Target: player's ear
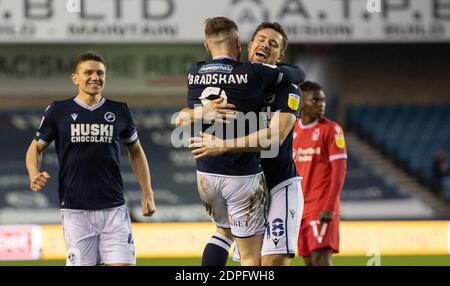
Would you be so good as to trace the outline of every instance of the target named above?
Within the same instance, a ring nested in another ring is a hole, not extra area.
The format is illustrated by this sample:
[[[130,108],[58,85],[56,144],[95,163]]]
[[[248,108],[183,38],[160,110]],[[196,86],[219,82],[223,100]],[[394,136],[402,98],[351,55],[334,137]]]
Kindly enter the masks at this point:
[[[205,40],[204,45],[204,47],[206,51],[210,54],[211,54],[211,52],[209,48],[208,44]]]
[[[72,82],[77,86],[79,85],[78,76],[76,73],[73,73],[71,77],[72,78]]]
[[[282,61],[285,57],[285,53],[283,52],[281,52],[277,60],[278,61]]]

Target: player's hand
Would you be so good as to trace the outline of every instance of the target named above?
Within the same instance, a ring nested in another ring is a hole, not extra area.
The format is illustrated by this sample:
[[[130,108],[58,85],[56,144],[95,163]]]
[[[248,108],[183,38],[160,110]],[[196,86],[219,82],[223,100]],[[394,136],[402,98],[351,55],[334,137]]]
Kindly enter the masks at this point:
[[[154,194],[152,190],[149,191],[144,193],[141,200],[141,204],[142,212],[143,216],[151,216],[155,213],[156,209],[155,203],[154,200]]]
[[[327,211],[320,211],[318,215],[318,219],[322,225],[322,223],[329,223],[333,218],[333,212]]]
[[[213,135],[202,132],[200,132],[200,137],[192,137],[190,140],[191,144],[189,146],[194,157],[196,159],[206,156],[216,156],[221,154],[226,151],[225,146],[225,141],[217,138]]]
[[[221,97],[216,99],[212,100],[203,106],[202,107],[202,116],[205,120],[209,120],[213,123],[219,122],[223,122],[228,123],[230,120],[235,118],[237,113],[235,109],[236,107],[234,104],[225,103],[224,98]]]
[[[49,174],[48,173],[44,171],[45,172],[40,172],[30,177],[30,187],[31,191],[35,192],[39,192],[46,184],[48,179],[50,179],[51,178]]]

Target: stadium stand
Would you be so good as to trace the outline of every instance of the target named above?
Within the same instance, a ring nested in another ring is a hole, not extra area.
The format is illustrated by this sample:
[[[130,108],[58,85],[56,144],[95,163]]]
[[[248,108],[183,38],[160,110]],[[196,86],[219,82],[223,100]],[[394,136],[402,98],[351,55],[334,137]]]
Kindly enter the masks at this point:
[[[140,215],[140,191],[129,166],[125,149],[122,149],[123,176],[126,198],[133,218],[137,221],[208,221],[203,208],[199,202],[196,188],[195,163],[189,151],[183,148],[175,148],[171,142],[172,127],[171,120],[176,108],[134,108],[133,111],[141,142],[147,152],[150,163],[158,210],[154,217],[145,218]],[[59,223],[57,184],[58,165],[54,150],[50,150],[44,155],[43,169],[48,170],[52,178],[43,192],[34,194],[28,191],[27,176],[23,163],[25,151],[41,119],[41,110],[28,108],[23,110],[5,110],[0,113],[0,133],[9,135],[0,139],[0,147],[9,151],[0,153],[0,224],[21,223]],[[343,207],[343,219],[411,218],[429,217],[432,213],[423,203],[416,201],[394,181],[381,175],[349,141],[348,175],[342,195]],[[375,112],[364,110],[369,116],[369,123],[373,124]],[[352,109],[349,113],[355,113],[356,117],[360,116],[360,110]],[[385,206],[380,214],[380,206]]]
[[[435,151],[440,148],[444,149],[448,153],[450,153],[450,105],[430,105],[426,106],[412,105],[391,105],[385,106],[379,105],[377,106],[352,106],[348,108],[347,117],[347,124],[349,128],[353,129],[364,138],[368,140],[386,154],[392,157],[397,163],[419,179],[424,184],[432,188],[435,186],[436,182],[433,178],[432,171],[432,163]]]

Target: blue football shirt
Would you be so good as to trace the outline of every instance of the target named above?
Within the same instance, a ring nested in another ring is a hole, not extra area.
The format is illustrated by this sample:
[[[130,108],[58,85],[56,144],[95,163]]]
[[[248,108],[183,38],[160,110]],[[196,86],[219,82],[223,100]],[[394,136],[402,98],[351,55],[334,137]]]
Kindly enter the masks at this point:
[[[34,139],[46,145],[54,141],[60,169],[58,177],[60,208],[67,209],[95,210],[116,207],[124,204],[123,183],[120,171],[120,144],[131,145],[139,141],[131,112],[127,104],[102,98],[100,102],[93,106],[89,106],[75,98],[53,102],[45,111],[41,124]]]

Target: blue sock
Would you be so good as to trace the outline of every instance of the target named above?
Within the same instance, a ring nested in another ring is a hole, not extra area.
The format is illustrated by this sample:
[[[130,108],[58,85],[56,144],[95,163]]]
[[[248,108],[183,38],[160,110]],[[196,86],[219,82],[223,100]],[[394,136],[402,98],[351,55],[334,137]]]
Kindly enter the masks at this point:
[[[232,241],[223,235],[217,232],[212,237],[208,243],[205,247],[202,258],[202,266],[225,266],[227,261],[229,252],[232,242]]]

